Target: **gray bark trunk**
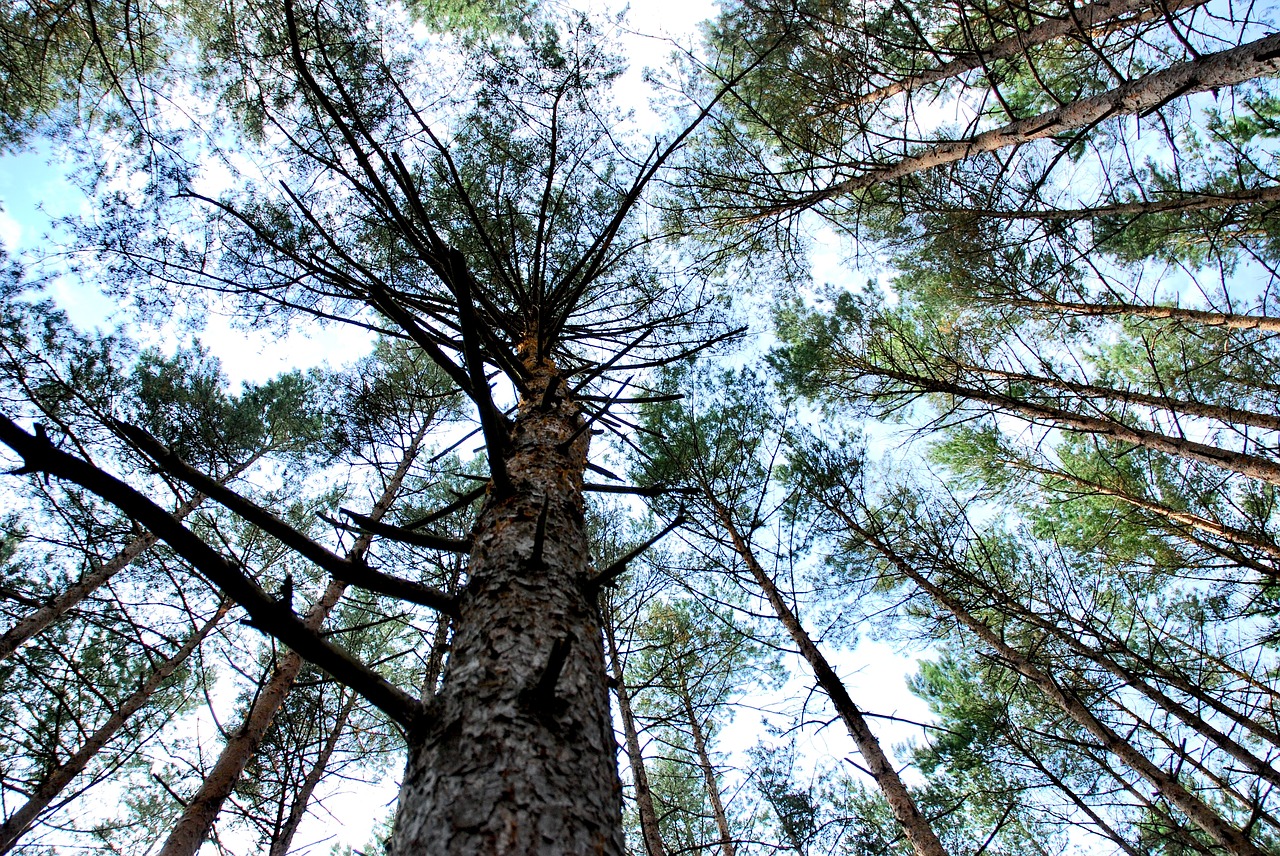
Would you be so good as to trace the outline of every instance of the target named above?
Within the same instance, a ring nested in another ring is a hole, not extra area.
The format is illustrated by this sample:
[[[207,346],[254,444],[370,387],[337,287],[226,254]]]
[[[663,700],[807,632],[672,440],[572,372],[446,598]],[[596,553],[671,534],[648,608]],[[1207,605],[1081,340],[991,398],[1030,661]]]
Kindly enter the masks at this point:
[[[26,802],[10,816],[0,828],[0,854],[8,853],[44,811],[106,745],[137,711],[145,705],[155,692],[187,659],[231,608],[230,602],[226,602],[171,655],[162,662],[136,691],[123,700],[109,718],[87,738],[83,745],[62,764],[52,769],[31,794]]]
[[[727,509],[713,499],[721,524],[730,536],[735,550],[746,564],[775,612],[813,671],[816,679],[835,707],[897,821],[903,829],[917,856],[948,856],[928,821],[922,814],[855,703],[840,678],[805,630],[773,581],[756,559],[753,551],[734,523]]]
[[[229,738],[217,761],[187,805],[158,856],[194,856],[209,833],[221,809],[278,713],[304,664],[303,658],[290,649],[281,656],[269,680],[255,700],[240,728]],[[423,423],[368,517],[376,521],[383,517],[398,493],[425,435],[427,425]],[[303,622],[312,630],[318,630],[345,592],[348,584],[332,578],[321,596],[308,610]],[[357,539],[348,553],[350,557],[361,556],[370,544],[371,536],[366,534]]]
[[[1157,109],[1173,98],[1236,85],[1256,78],[1275,74],[1280,68],[1280,34],[1273,34],[1241,46],[1176,64],[1168,68],[1142,76],[1105,93],[1085,98],[1035,116],[1015,121],[966,139],[940,144],[890,163],[870,166],[863,172],[822,189],[795,197],[764,209],[766,215],[800,211],[828,200],[940,166],[961,161],[977,155],[1092,126],[1114,116],[1138,114]]]
[[[1203,5],[1208,0],[1175,0],[1160,6],[1153,5],[1149,0],[1100,0],[1074,10],[1064,17],[1048,20],[986,46],[972,46],[958,51],[959,57],[933,69],[918,73],[868,92],[845,104],[836,106],[836,110],[872,103],[980,68],[992,61],[1023,56],[1029,48],[1074,34],[1087,34],[1103,23],[1125,26],[1151,20],[1176,11]],[[1119,16],[1129,16],[1118,21]]]
[[[642,837],[647,856],[667,856],[667,849],[661,835],[657,813],[654,805],[629,694],[611,623],[607,620],[604,628],[613,675],[616,685],[615,692],[618,700],[619,716],[622,721],[625,745],[633,781]]]
[[[598,609],[587,584],[590,572],[581,487],[590,432],[577,430],[582,423],[578,407],[559,393],[541,402],[557,370],[550,363],[529,361],[529,391],[522,397],[503,459],[510,488],[500,496],[491,491],[475,525],[468,584],[461,596],[453,643],[443,682],[419,732],[410,735],[409,759],[390,851],[395,856],[458,856],[462,854],[594,854],[622,856],[621,799]]]

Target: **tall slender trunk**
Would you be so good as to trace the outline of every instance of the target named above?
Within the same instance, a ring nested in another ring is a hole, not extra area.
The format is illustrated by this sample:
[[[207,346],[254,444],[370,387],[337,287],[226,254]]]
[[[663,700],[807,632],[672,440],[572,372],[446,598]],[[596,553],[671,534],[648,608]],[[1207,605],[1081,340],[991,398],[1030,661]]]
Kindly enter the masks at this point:
[[[1173,12],[1202,5],[1208,0],[1172,0],[1168,4],[1154,5],[1148,0],[1099,0],[1093,3],[1071,10],[1064,16],[1047,20],[985,46],[971,44],[956,51],[956,58],[935,68],[913,74],[893,83],[876,88],[832,109],[837,110],[872,103],[983,67],[992,61],[1023,56],[1028,48],[1076,34],[1086,35],[1101,24],[1108,23],[1124,26],[1145,22]]]
[[[269,851],[269,856],[285,856],[288,852],[294,837],[305,815],[310,800],[325,771],[340,738],[345,729],[351,713],[360,697],[353,691],[347,690],[347,698],[340,709],[336,720],[318,754],[314,763],[296,792],[291,804],[289,813],[277,835],[272,840]]]
[[[621,798],[598,610],[591,587],[582,490],[589,435],[553,364],[528,360],[529,377],[501,458],[509,486],[493,486],[475,525],[468,583],[462,594],[451,653],[442,684],[420,729],[409,736],[409,764],[401,792],[391,851],[396,856],[459,856],[463,854],[593,854],[622,855]]]
[[[995,301],[1030,309],[1048,310],[1057,313],[1091,317],[1106,317],[1125,316],[1182,321],[1208,326],[1215,326],[1241,330],[1257,330],[1267,332],[1280,332],[1280,317],[1260,315],[1243,315],[1156,305],[1123,303],[1112,301],[1104,303],[1089,303],[1058,301],[1032,300],[1002,297]],[[985,301],[989,298],[977,298]]]
[[[642,836],[647,856],[667,856],[667,849],[662,838],[637,729],[611,620],[607,617],[604,622],[604,628],[619,710],[619,715],[622,721],[625,746],[631,771]]]
[[[829,507],[850,529],[878,552],[901,573],[930,595],[935,601],[997,653],[999,657],[1039,689],[1047,699],[1069,716],[1078,725],[1100,742],[1102,747],[1143,778],[1219,845],[1236,856],[1265,856],[1246,833],[1232,825],[1185,787],[1176,776],[1160,768],[1112,729],[1101,721],[1072,693],[1060,687],[1056,681],[1006,642],[986,624],[974,616],[889,547],[886,543],[858,523],[836,503]]]
[[[150,531],[145,531],[133,538],[110,559],[85,575],[81,579],[43,606],[20,620],[0,637],[0,661],[7,659],[20,647],[78,604],[157,543],[158,537]],[[174,509],[173,515],[176,520],[183,520],[204,501],[205,495],[197,493]]]
[[[1251,426],[1280,432],[1280,416],[1252,411],[1225,405],[1219,405],[1091,384],[1052,377],[1011,372],[983,366],[954,364],[962,372],[1019,383],[1024,383],[1074,393],[1084,398],[1103,399],[1123,405],[1136,405],[1213,420],[1229,424]]]
[[[209,833],[220,811],[277,715],[304,664],[303,658],[290,649],[282,654],[269,680],[258,695],[240,727],[228,740],[213,767],[187,805],[164,844],[158,856],[194,856]],[[428,424],[424,421],[368,516],[376,522],[384,516],[398,493],[425,435]],[[348,584],[332,578],[321,596],[309,609],[303,621],[309,629],[318,630],[345,592]],[[360,556],[368,549],[372,535],[359,536],[348,553],[349,558]]]
[[[1023,745],[1015,736],[1010,735],[1009,742],[1027,760],[1058,790],[1062,793],[1088,817],[1092,823],[1129,856],[1144,856],[1127,841],[1117,831],[1068,785],[1048,768],[1031,750],[1028,746]]]
[[[1280,786],[1280,773],[1267,762],[1255,755],[1244,746],[1211,724],[1196,713],[1103,652],[1084,643],[1075,631],[1067,631],[1057,624],[1044,618],[1014,599],[974,578],[967,573],[964,577],[977,586],[997,604],[996,608],[1008,616],[1040,629],[1061,642],[1078,655],[1098,665],[1195,731],[1239,762],[1244,768],[1275,786]],[[1104,697],[1119,705],[1118,695],[1103,692]],[[1124,646],[1122,650],[1130,654],[1128,647]]]
[[[85,741],[79,749],[64,762],[50,770],[29,796],[26,803],[9,816],[0,828],[0,854],[8,853],[42,813],[122,728],[133,715],[147,703],[156,691],[189,657],[231,608],[231,602],[225,600],[212,617],[192,633],[179,649],[159,664],[138,689],[121,701],[116,709]]]
[[[1210,534],[1237,545],[1256,549],[1275,559],[1280,560],[1280,545],[1244,530],[1226,525],[1202,516],[1176,510],[1167,506],[1097,482],[1081,478],[1061,470],[1039,466],[1023,461],[1010,461],[1015,466],[1051,478],[1061,478],[1088,491],[1113,498],[1139,509],[1161,517],[1171,522]],[[1280,575],[1280,568],[1264,568],[1269,575]]]
[[[799,211],[832,199],[982,154],[1081,129],[1088,129],[1111,117],[1143,113],[1160,108],[1172,98],[1232,86],[1280,71],[1280,35],[1274,34],[1223,52],[1204,55],[1134,79],[1106,92],[960,140],[938,144],[892,162],[870,166],[865,171],[821,189],[764,207],[763,213],[768,215]]]
[[[1099,205],[1091,208],[1059,209],[1054,208],[1021,210],[1005,209],[956,209],[967,214],[1005,220],[1040,220],[1044,221],[1092,219],[1110,216],[1121,216],[1132,218],[1162,213],[1180,213],[1223,209],[1280,202],[1280,186],[1263,186],[1222,193],[1181,193],[1140,201]],[[1248,317],[1227,315],[1218,318]],[[1054,305],[1046,301],[1042,304],[1046,307]],[[1272,205],[1267,212],[1274,210]],[[1217,313],[1204,313],[1211,316]],[[1068,304],[1079,306],[1087,304]]]
[[[687,685],[681,676],[680,697],[690,728],[695,750],[707,793],[711,803],[714,817],[720,836],[720,843],[723,856],[735,856],[735,847],[726,812],[718,785],[718,779],[708,751],[706,738],[691,699]]]
[[[747,566],[779,619],[812,669],[816,679],[835,707],[891,810],[918,856],[947,856],[947,852],[912,797],[840,678],[805,630],[773,581],[756,559],[754,552],[735,524],[727,508],[709,495],[721,524],[729,535],[735,550]]]
[[[1116,420],[1087,416],[1060,408],[1023,400],[984,389],[966,386],[953,382],[878,366],[866,366],[863,371],[913,386],[923,393],[939,393],[985,404],[995,409],[1017,415],[1034,423],[1047,425],[1070,431],[1096,434],[1186,459],[1208,464],[1276,485],[1280,485],[1280,463],[1251,454],[1231,450],[1124,424]]]

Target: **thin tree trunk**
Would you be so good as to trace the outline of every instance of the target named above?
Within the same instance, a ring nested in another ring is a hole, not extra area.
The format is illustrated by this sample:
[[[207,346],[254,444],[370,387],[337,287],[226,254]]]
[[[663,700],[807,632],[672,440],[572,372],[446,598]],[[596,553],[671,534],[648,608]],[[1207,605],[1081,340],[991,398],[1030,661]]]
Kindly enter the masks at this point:
[[[781,622],[812,669],[819,685],[831,700],[893,813],[918,856],[948,856],[928,821],[921,812],[839,677],[800,623],[770,577],[756,559],[753,551],[734,523],[728,510],[709,494],[721,524],[730,536],[735,550],[751,572]]]
[[[110,559],[85,575],[78,581],[41,608],[22,618],[0,637],[0,661],[7,659],[20,647],[78,604],[157,543],[158,537],[150,531],[145,531],[135,537]],[[197,493],[177,507],[173,513],[174,520],[183,520],[205,500],[204,494]]]
[[[1009,741],[1056,789],[1062,793],[1088,817],[1092,823],[1100,829],[1104,835],[1122,849],[1129,856],[1144,856],[1130,844],[1069,786],[1046,767],[1033,752],[1014,737],[1010,736]]]
[[[1047,698],[1102,744],[1103,749],[1115,756],[1155,788],[1213,840],[1235,856],[1266,856],[1244,832],[1228,823],[1211,808],[1183,786],[1176,776],[1163,770],[1102,722],[1079,700],[1007,643],[987,625],[975,617],[897,554],[882,541],[859,524],[838,505],[832,504],[831,508],[851,530],[882,555],[901,573],[912,580],[946,610],[990,647],[1016,671],[1040,689]]]
[[[819,190],[765,207],[761,214],[773,215],[799,211],[828,200],[936,167],[958,162],[977,155],[1093,126],[1109,118],[1155,111],[1174,98],[1236,85],[1252,79],[1272,75],[1280,69],[1280,34],[1273,34],[1247,44],[1217,53],[1205,55],[1143,76],[1110,90],[966,139],[938,144],[890,163],[869,166],[864,172]]]
[[[159,665],[139,688],[119,703],[117,708],[85,741],[81,747],[63,763],[52,769],[31,793],[26,802],[11,815],[0,828],[0,854],[8,853],[42,813],[108,743],[137,711],[147,703],[156,691],[189,657],[231,608],[232,602],[224,601],[213,616],[191,634],[181,647]]]
[[[720,836],[721,849],[723,856],[735,856],[734,840],[729,827],[727,815],[719,789],[716,773],[708,752],[706,740],[691,700],[687,686],[682,681],[681,692],[681,699],[690,728],[696,754],[707,792],[712,805],[713,814]]]
[[[1040,629],[1056,638],[1078,655],[1096,664],[1178,719],[1236,760],[1256,776],[1280,788],[1280,773],[1241,744],[1156,687],[1122,666],[1104,652],[1091,647],[1083,642],[1076,633],[1063,630],[1059,625],[1045,619],[1022,604],[967,574],[962,575],[995,600],[998,609],[1010,617]],[[1115,694],[1103,692],[1104,697],[1118,705],[1120,701]],[[1127,653],[1133,653],[1124,645],[1123,650]]]
[[[1257,536],[1247,531],[1225,525],[1201,516],[1176,510],[1169,507],[1102,484],[1075,476],[1060,470],[1037,466],[1024,461],[1012,461],[1014,465],[1029,471],[1052,478],[1061,478],[1093,493],[1110,497],[1173,522],[1205,532],[1237,545],[1256,549],[1280,561],[1280,545]],[[1265,568],[1266,572],[1274,576],[1280,574],[1280,569]]]
[[[1104,317],[1125,316],[1182,321],[1208,326],[1224,327],[1230,329],[1280,332],[1280,317],[1260,315],[1246,315],[1155,305],[1112,302],[1095,304],[1075,302],[1031,300],[1016,298],[998,298],[997,302],[1005,303],[1022,308],[1047,310],[1059,313],[1092,317]]]
[[[506,484],[493,483],[475,526],[468,584],[460,600],[453,643],[442,685],[419,732],[410,735],[409,764],[401,791],[391,850],[394,856],[585,854],[622,856],[621,798],[598,607],[591,589],[582,489],[589,437],[577,405],[568,399],[558,369],[548,361],[535,362],[528,345],[524,362],[529,373],[510,434],[499,453]]]
[[[347,690],[348,695],[325,742],[321,748],[316,760],[297,791],[291,804],[289,814],[278,834],[273,838],[269,851],[269,856],[285,856],[288,852],[294,837],[305,815],[309,801],[324,774],[330,759],[359,697],[354,691]]]
[[[194,856],[209,833],[220,811],[277,715],[304,664],[303,658],[291,649],[281,655],[271,677],[256,698],[242,725],[228,740],[213,767],[187,805],[164,844],[158,856]],[[398,493],[425,435],[428,424],[424,421],[368,516],[375,522],[383,517]],[[330,580],[321,596],[306,613],[303,621],[310,630],[318,630],[346,591],[347,584],[335,578]],[[348,557],[358,557],[368,549],[372,536],[365,533],[357,539],[348,553]]]
[[[635,720],[615,638],[611,620],[606,619],[604,623],[605,638],[607,643],[620,716],[623,726],[625,747],[631,770],[642,836],[647,856],[667,856],[667,849],[661,835],[657,813],[655,809]]]
[[[1086,416],[1059,408],[1022,400],[987,390],[877,366],[866,366],[864,372],[912,385],[921,392],[941,394],[984,403],[996,409],[1015,414],[1037,424],[1045,424],[1065,430],[1102,435],[1138,446],[1226,469],[1265,482],[1280,486],[1280,463],[1257,456],[1130,426],[1115,420]]]
[[[1251,426],[1273,431],[1280,431],[1280,416],[1256,412],[1230,406],[1210,404],[1129,390],[1100,386],[1058,378],[1012,372],[981,366],[956,364],[956,368],[963,372],[1019,383],[1026,383],[1077,394],[1083,398],[1098,398],[1124,405],[1136,405],[1213,420],[1229,424]]]
[[[872,103],[983,67],[992,61],[1023,56],[1028,48],[1075,34],[1086,35],[1101,24],[1113,22],[1118,26],[1126,26],[1151,20],[1178,11],[1203,5],[1208,0],[1177,0],[1161,5],[1154,5],[1148,0],[1099,0],[1083,7],[1072,9],[1063,17],[1050,19],[984,47],[971,46],[955,52],[960,55],[936,68],[914,74],[861,95],[849,102],[831,108],[837,110]],[[1124,15],[1131,16],[1122,21],[1114,20]]]
[[[1241,206],[1280,202],[1280,186],[1265,186],[1224,193],[1198,193],[1170,194],[1165,198],[1101,205],[1090,208],[1068,209],[1014,210],[957,208],[957,213],[1007,220],[1074,220],[1116,216],[1138,217],[1161,213],[1175,213],[1222,209]],[[1054,305],[1046,300],[1045,306]]]

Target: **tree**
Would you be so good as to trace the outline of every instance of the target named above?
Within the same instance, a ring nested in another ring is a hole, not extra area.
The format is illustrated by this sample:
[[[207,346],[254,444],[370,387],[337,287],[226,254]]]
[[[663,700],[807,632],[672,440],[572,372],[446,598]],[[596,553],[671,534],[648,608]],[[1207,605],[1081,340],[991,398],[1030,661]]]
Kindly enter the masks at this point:
[[[712,30],[719,57],[672,110],[682,124],[641,142],[608,102],[621,69],[590,19],[541,13],[508,31],[480,28],[467,39],[421,35],[405,11],[346,0],[237,4],[195,100],[172,97],[142,127],[147,145],[140,167],[130,146],[106,146],[95,173],[103,216],[77,230],[83,271],[154,310],[231,305],[244,323],[268,328],[354,326],[390,342],[373,362],[397,377],[331,412],[332,431],[303,445],[336,468],[370,464],[373,510],[288,505],[228,478],[237,463],[134,413],[69,396],[79,420],[64,419],[21,382],[0,433],[29,489],[92,507],[91,521],[151,533],[174,559],[177,597],[201,576],[244,611],[247,630],[267,635],[237,743],[185,804],[169,853],[196,851],[259,744],[290,729],[278,712],[309,708],[292,689],[309,664],[346,688],[320,697],[336,738],[357,694],[403,733],[408,757],[391,845],[392,853],[622,852],[624,847],[600,597],[651,539],[601,568],[591,561],[585,492],[602,489],[661,499],[683,489],[696,515],[695,539],[766,601],[832,701],[915,851],[940,855],[944,845],[752,543],[774,483],[776,462],[743,453],[741,442],[778,404],[763,392],[716,415],[646,419],[633,438],[627,405],[665,403],[698,385],[675,372],[669,389],[648,374],[734,339],[727,282],[749,276],[771,219],[812,211],[910,250],[977,250],[989,271],[1053,271],[1068,283],[1088,263],[1062,264],[1077,210],[1097,212],[1087,238],[1133,258],[1169,240],[1132,232],[1122,218],[1166,218],[1151,234],[1218,227],[1190,216],[1230,210],[1238,251],[1265,253],[1252,227],[1270,216],[1266,169],[1245,172],[1253,140],[1270,132],[1265,85],[1250,82],[1280,69],[1280,36],[1257,34],[1264,20],[1210,17],[1202,5],[958,6],[920,26],[922,6],[735,4]],[[1260,399],[1232,402],[1046,366],[980,362],[1019,331],[995,310],[974,337],[938,335],[911,303],[826,318],[797,308],[777,363],[839,407],[843,393],[892,406],[927,396],[954,400],[1264,482],[1280,485],[1280,466],[1250,432],[1232,449],[1156,421],[1191,415],[1253,430],[1275,425]],[[1099,744],[1170,801],[1148,806],[1171,829],[1190,818],[1200,831],[1182,838],[1248,856],[1262,848],[1253,829],[1189,787],[1163,761],[1191,756],[1138,710],[1124,712],[1159,749],[1129,743],[1116,725],[997,632],[998,622],[935,583],[818,477],[774,506],[815,496],[862,545],[931,597],[1071,721],[1066,737]],[[1218,148],[1240,155],[1208,176],[1159,166],[1177,181],[1155,201],[1127,196],[1148,173],[1098,168],[1115,197],[1072,204],[1060,171],[1083,151],[1122,152],[1139,126],[1172,143],[1194,132],[1177,111],[1216,90],[1246,93],[1254,115],[1249,129],[1220,113]],[[485,455],[480,485],[421,508],[427,400],[465,397],[479,427],[440,454],[478,434]],[[416,679],[356,651],[356,612],[335,610],[347,592],[361,592],[372,610],[431,611]],[[703,719],[687,681],[678,698],[723,852],[733,847]],[[597,430],[642,447],[641,483],[629,487],[589,454]],[[914,131],[908,118],[935,90],[957,100],[972,120],[963,132]],[[794,850],[807,846],[803,817],[777,808],[797,796],[771,773],[764,792]],[[1203,310],[1165,318],[1241,331],[1240,313]],[[1020,224],[1029,252],[1000,254],[994,222]],[[174,489],[219,509],[195,520],[170,511]],[[1237,348],[1264,396],[1266,347]],[[974,276],[952,303],[991,294],[1000,277]],[[1143,697],[1225,749],[1219,740],[1151,692]],[[271,797],[281,815],[303,805],[316,758],[295,798]],[[1140,300],[1091,301],[1066,292],[1058,305],[1141,306]],[[1233,794],[1233,782],[1205,763],[1196,775]],[[687,519],[659,501],[663,535]],[[1265,760],[1223,731],[1237,760]],[[295,829],[281,817],[269,834],[273,848]],[[188,54],[162,55],[171,82]],[[428,363],[443,387],[414,383]],[[444,524],[474,514],[462,538]],[[801,472],[802,447],[792,443],[788,465]],[[645,765],[638,741],[627,738],[633,764]],[[705,225],[747,237],[708,238]],[[1017,807],[992,822],[994,841]],[[620,691],[628,684],[611,646]]]

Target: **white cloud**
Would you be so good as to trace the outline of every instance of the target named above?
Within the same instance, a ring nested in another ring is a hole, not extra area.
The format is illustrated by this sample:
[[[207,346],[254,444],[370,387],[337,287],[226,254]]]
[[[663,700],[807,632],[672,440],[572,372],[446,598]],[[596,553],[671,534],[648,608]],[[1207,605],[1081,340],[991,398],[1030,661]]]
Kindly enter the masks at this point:
[[[0,243],[6,251],[12,253],[19,247],[23,231],[20,223],[5,211],[0,210]]]

